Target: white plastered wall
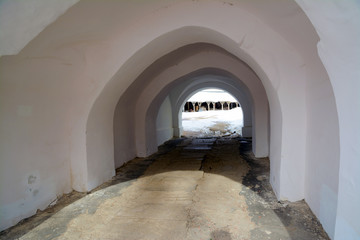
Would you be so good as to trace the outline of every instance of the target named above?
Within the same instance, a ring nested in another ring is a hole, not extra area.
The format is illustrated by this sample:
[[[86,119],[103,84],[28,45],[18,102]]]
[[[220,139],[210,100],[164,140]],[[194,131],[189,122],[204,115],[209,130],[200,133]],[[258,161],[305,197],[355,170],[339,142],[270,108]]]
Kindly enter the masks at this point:
[[[0,56],[7,55],[14,55],[19,53],[27,44],[50,24],[56,20],[61,15],[72,6],[80,0],[28,0],[24,1],[0,0],[0,43],[1,41],[0,50]]]
[[[1,187],[0,199],[2,218],[1,229],[14,223],[19,219],[34,212],[43,205],[52,201],[55,196],[73,189],[84,191],[91,189],[108,179],[114,174],[114,156],[113,132],[115,107],[124,92],[143,70],[161,56],[179,47],[196,42],[208,42],[219,46],[245,61],[253,69],[263,82],[269,101],[271,124],[271,142],[270,151],[272,184],[278,196],[295,200],[302,198],[322,185],[333,185],[329,178],[316,177],[315,173],[307,172],[318,184],[305,183],[305,169],[310,169],[312,161],[317,161],[320,166],[327,166],[327,156],[319,154],[314,158],[305,142],[311,138],[316,140],[319,136],[307,129],[336,129],[336,121],[324,126],[315,121],[308,110],[317,92],[305,94],[309,81],[327,73],[321,68],[317,71],[309,70],[317,55],[313,48],[317,41],[311,24],[298,6],[291,1],[262,3],[260,7],[248,1],[226,4],[216,1],[182,1],[164,2],[152,1],[136,4],[130,1],[81,1],[41,33],[17,55],[0,59],[1,147],[1,182],[12,182]],[[359,222],[356,218],[355,204],[359,197],[357,170],[359,153],[356,149],[358,128],[352,129],[360,119],[352,117],[351,102],[356,102],[358,72],[355,67],[357,62],[356,27],[349,30],[335,20],[330,22],[336,31],[341,29],[346,37],[340,39],[352,52],[345,55],[340,51],[334,55],[330,54],[337,44],[335,33],[321,30],[327,29],[319,17],[311,17],[321,38],[322,57],[334,88],[340,123],[341,155],[338,210],[335,235],[344,233],[356,236]],[[27,192],[25,176],[37,172],[43,188],[53,192],[38,191],[38,195],[43,201],[35,201],[31,196],[21,200]],[[314,197],[312,209],[319,216],[320,211],[335,211],[318,197]],[[320,5],[307,5],[302,8],[311,16],[322,16],[323,10]],[[330,149],[324,142],[315,150],[320,153],[328,151],[330,155],[337,156],[337,148]],[[326,113],[331,118],[335,108],[329,100]],[[59,145],[49,153],[48,144]],[[343,84],[341,75],[348,76],[349,81]],[[322,84],[327,90],[330,83],[325,79]],[[222,21],[215,19],[214,14],[223,16]],[[13,169],[10,177],[3,169]],[[356,7],[349,7],[346,11],[353,12]],[[345,15],[332,14],[341,18],[347,19]],[[16,210],[23,203],[22,213]],[[350,46],[347,39],[355,39]],[[337,71],[339,65],[347,67]],[[62,163],[63,171],[56,165]],[[326,230],[332,229],[330,222]],[[126,133],[133,138],[133,133]],[[23,115],[28,116],[25,122]]]
[[[172,109],[170,99],[169,97],[166,97],[162,104],[159,107],[158,114],[156,118],[156,141],[158,146],[165,142],[173,137],[172,116]]]
[[[360,62],[360,29],[359,25],[360,19],[360,6],[358,1],[346,0],[340,2],[336,1],[320,1],[296,0],[308,16],[319,35],[320,40],[317,46],[317,50],[327,72],[331,83],[331,91],[335,96],[335,100],[337,109],[336,113],[336,119],[327,119],[326,121],[339,121],[339,131],[328,126],[329,132],[334,134],[328,137],[333,140],[326,140],[325,143],[329,149],[339,142],[340,149],[339,150],[340,161],[336,164],[331,163],[331,172],[334,164],[339,172],[336,174],[326,173],[331,180],[325,181],[321,181],[322,185],[318,192],[322,193],[320,198],[318,199],[321,211],[317,214],[322,222],[327,221],[327,214],[336,215],[336,224],[331,215],[332,220],[330,224],[324,224],[325,228],[329,225],[328,231],[331,237],[335,239],[347,239],[356,240],[360,239],[360,222],[359,218],[360,212],[359,204],[360,200],[360,136],[360,110],[360,68],[359,70]],[[329,158],[333,162],[333,155]],[[325,150],[323,153],[328,154]]]

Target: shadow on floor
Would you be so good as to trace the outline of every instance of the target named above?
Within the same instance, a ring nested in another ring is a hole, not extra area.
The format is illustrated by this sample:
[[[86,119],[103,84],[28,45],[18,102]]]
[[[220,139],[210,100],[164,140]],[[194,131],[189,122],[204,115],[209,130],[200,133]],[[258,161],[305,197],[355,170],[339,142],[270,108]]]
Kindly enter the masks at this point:
[[[148,167],[160,156],[172,150],[185,139],[182,138],[171,140],[160,146],[158,152],[147,158],[136,158],[128,162],[116,170],[116,176],[114,176],[112,180],[106,182],[89,192],[85,193],[74,191],[68,194],[65,194],[58,199],[57,198],[56,204],[54,204],[42,211],[38,210],[36,214],[28,218],[22,220],[14,226],[1,232],[0,233],[0,240],[14,240],[20,238],[28,232],[34,229],[66,207],[80,200],[108,187],[121,184],[124,188],[131,184],[131,182],[142,176]],[[81,211],[73,213],[73,216],[85,211],[95,211],[97,205],[101,202],[92,200],[91,208],[86,209],[83,206]],[[50,239],[61,235],[61,233],[67,229],[58,229],[51,234],[46,234]]]
[[[304,201],[294,203],[284,202],[278,202],[269,182],[269,162],[268,158],[256,159],[251,152],[251,143],[248,139],[240,138],[234,139],[240,143],[239,154],[248,164],[249,170],[244,177],[234,173],[234,169],[226,165],[226,161],[222,162],[216,151],[221,155],[226,151],[227,138],[205,138],[194,141],[190,139],[177,139],[169,141],[160,147],[157,153],[147,158],[137,158],[128,162],[118,169],[114,178],[88,193],[72,192],[61,197],[55,205],[37,213],[36,215],[22,221],[15,226],[0,233],[0,239],[17,239],[38,226],[51,217],[57,214],[58,221],[64,221],[58,226],[64,226],[54,229],[49,229],[42,233],[43,239],[54,239],[66,231],[67,222],[73,218],[83,213],[94,213],[99,205],[106,199],[121,195],[121,190],[126,188],[143,175],[149,166],[166,154],[172,151],[176,154],[189,155],[189,159],[201,158],[201,167],[189,164],[177,165],[172,171],[186,170],[191,171],[197,171],[201,170],[206,173],[219,174],[245,185],[239,195],[246,199],[249,215],[256,226],[251,232],[251,239],[294,239],[299,240],[304,239],[329,239],[318,221]],[[231,234],[222,229],[211,232],[211,239],[231,240]],[[71,212],[60,211],[70,204],[74,206]],[[149,174],[158,174],[165,171],[160,169]],[[196,142],[192,146],[188,147],[189,142]],[[227,154],[238,154],[234,151]],[[77,201],[81,199],[85,201]]]

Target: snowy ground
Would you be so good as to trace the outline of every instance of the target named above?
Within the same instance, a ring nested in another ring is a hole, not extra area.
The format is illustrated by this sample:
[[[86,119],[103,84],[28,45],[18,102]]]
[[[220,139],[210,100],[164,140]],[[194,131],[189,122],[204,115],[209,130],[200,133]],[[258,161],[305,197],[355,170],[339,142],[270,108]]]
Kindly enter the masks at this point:
[[[183,135],[188,137],[192,136],[203,137],[217,136],[232,135],[232,136],[241,135],[241,129],[243,125],[243,114],[241,108],[233,108],[235,109],[221,111],[221,110],[214,111],[190,112],[183,112],[182,115]]]

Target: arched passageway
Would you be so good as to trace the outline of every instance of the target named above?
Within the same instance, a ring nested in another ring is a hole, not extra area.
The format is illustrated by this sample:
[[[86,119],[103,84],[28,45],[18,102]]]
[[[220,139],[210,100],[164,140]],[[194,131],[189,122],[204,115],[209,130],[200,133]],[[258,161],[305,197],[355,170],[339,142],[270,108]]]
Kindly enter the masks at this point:
[[[270,181],[277,197],[293,201],[305,199],[330,235],[343,234],[358,236],[359,223],[356,219],[356,211],[350,211],[347,205],[354,206],[360,195],[352,182],[359,182],[355,169],[359,152],[354,150],[357,140],[351,132],[357,116],[351,118],[349,99],[355,102],[357,77],[356,66],[357,61],[352,51],[332,51],[338,44],[358,50],[356,27],[351,20],[345,29],[333,16],[348,19],[345,14],[332,3],[286,0],[280,4],[265,0],[260,7],[256,2],[242,1],[229,4],[218,1],[178,1],[167,4],[158,0],[148,4],[119,1],[80,1],[47,27],[23,49],[12,56],[1,56],[1,117],[5,119],[1,124],[2,169],[16,169],[1,172],[2,182],[13,183],[1,187],[1,203],[2,229],[46,206],[57,196],[72,190],[89,191],[114,176],[116,167],[137,156],[142,157],[155,152],[159,144],[169,138],[180,134],[179,112],[185,96],[197,89],[208,86],[221,87],[237,96],[244,107],[246,129],[253,139],[253,151],[256,156],[270,156]],[[325,22],[329,22],[345,34],[337,34],[327,28]],[[322,5],[330,12],[339,13],[326,16],[326,21],[318,16],[324,16]],[[160,116],[168,125],[156,125]],[[358,9],[349,3],[343,9]],[[222,17],[222,22],[213,17],[214,13]],[[203,76],[213,76],[209,83]],[[343,83],[344,76],[349,79],[349,83]],[[36,189],[36,195],[29,192]]]
[[[300,126],[305,126],[306,115],[302,114],[305,108],[306,102],[304,95],[298,93],[306,91],[303,79],[307,76],[305,72],[294,66],[299,66],[302,57],[294,55],[290,52],[282,52],[287,60],[283,62],[281,68],[286,69],[292,69],[292,73],[286,70],[281,72],[282,79],[288,79],[281,83],[282,88],[275,87],[279,79],[279,75],[270,68],[264,72],[264,66],[272,66],[270,62],[264,63],[265,58],[260,58],[255,61],[249,59],[249,55],[238,53],[249,64],[253,65],[251,69],[246,63],[242,69],[237,57],[233,55],[228,57],[226,52],[221,53],[221,48],[210,46],[211,51],[203,52],[199,46],[193,48],[189,45],[188,51],[182,51],[182,55],[176,57],[176,51],[157,61],[142,73],[127,90],[132,98],[135,94],[139,94],[132,109],[136,109],[134,119],[120,120],[116,117],[122,113],[115,110],[114,126],[115,148],[115,165],[122,164],[123,160],[117,158],[117,152],[121,154],[127,153],[131,156],[147,156],[157,150],[158,141],[153,140],[156,135],[156,129],[157,107],[165,101],[170,101],[167,105],[171,106],[171,90],[175,88],[176,83],[185,80],[190,74],[203,69],[219,69],[230,73],[245,82],[245,86],[249,89],[254,107],[254,131],[269,137],[257,138],[256,133],[252,134],[254,139],[266,141],[265,146],[270,147],[271,171],[270,181],[278,197],[294,200],[303,199],[305,191],[304,185],[305,179],[305,172],[298,169],[305,169],[305,133]],[[116,140],[118,135],[124,137],[122,129],[116,126],[119,122],[123,123],[128,120],[133,128],[126,127],[125,133],[134,128],[134,135],[130,132],[126,139],[131,139],[127,143],[119,145],[117,141],[124,143],[124,140]],[[163,135],[162,140],[172,136],[174,129],[169,125],[167,130],[161,129]],[[162,37],[166,38],[183,31],[191,31],[196,28],[184,27]],[[122,96],[117,106],[121,106],[122,102],[129,102],[126,91]],[[87,138],[90,143],[95,139],[89,134]],[[256,118],[256,111],[265,116]],[[260,148],[255,141],[253,146],[255,150]],[[142,89],[139,93],[135,93],[132,89]],[[267,124],[256,123],[264,120]],[[247,73],[241,72],[246,69],[250,69]],[[262,89],[263,94],[254,88]],[[156,70],[157,66],[162,66],[160,70]],[[90,158],[95,155],[88,152]],[[266,130],[269,125],[272,130]],[[281,89],[288,89],[282,93]],[[177,115],[181,108],[177,108]],[[95,146],[88,142],[88,146]],[[215,32],[208,31],[210,35]],[[232,49],[232,53],[238,52]],[[276,50],[281,51],[282,47]],[[154,43],[159,41],[159,37]],[[278,39],[283,44],[287,44]],[[267,156],[266,149],[264,155]],[[169,64],[167,68],[163,67]]]

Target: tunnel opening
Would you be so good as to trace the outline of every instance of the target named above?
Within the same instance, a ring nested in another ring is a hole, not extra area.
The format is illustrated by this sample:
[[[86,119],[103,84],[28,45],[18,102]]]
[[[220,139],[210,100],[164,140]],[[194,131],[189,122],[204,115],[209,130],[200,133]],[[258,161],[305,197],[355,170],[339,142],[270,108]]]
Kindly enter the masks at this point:
[[[183,129],[182,136],[187,137],[212,137],[231,136],[235,137],[242,136],[242,128],[244,125],[243,112],[238,100],[225,90],[218,88],[206,88],[198,91],[193,94],[187,99],[183,105],[181,117]]]

